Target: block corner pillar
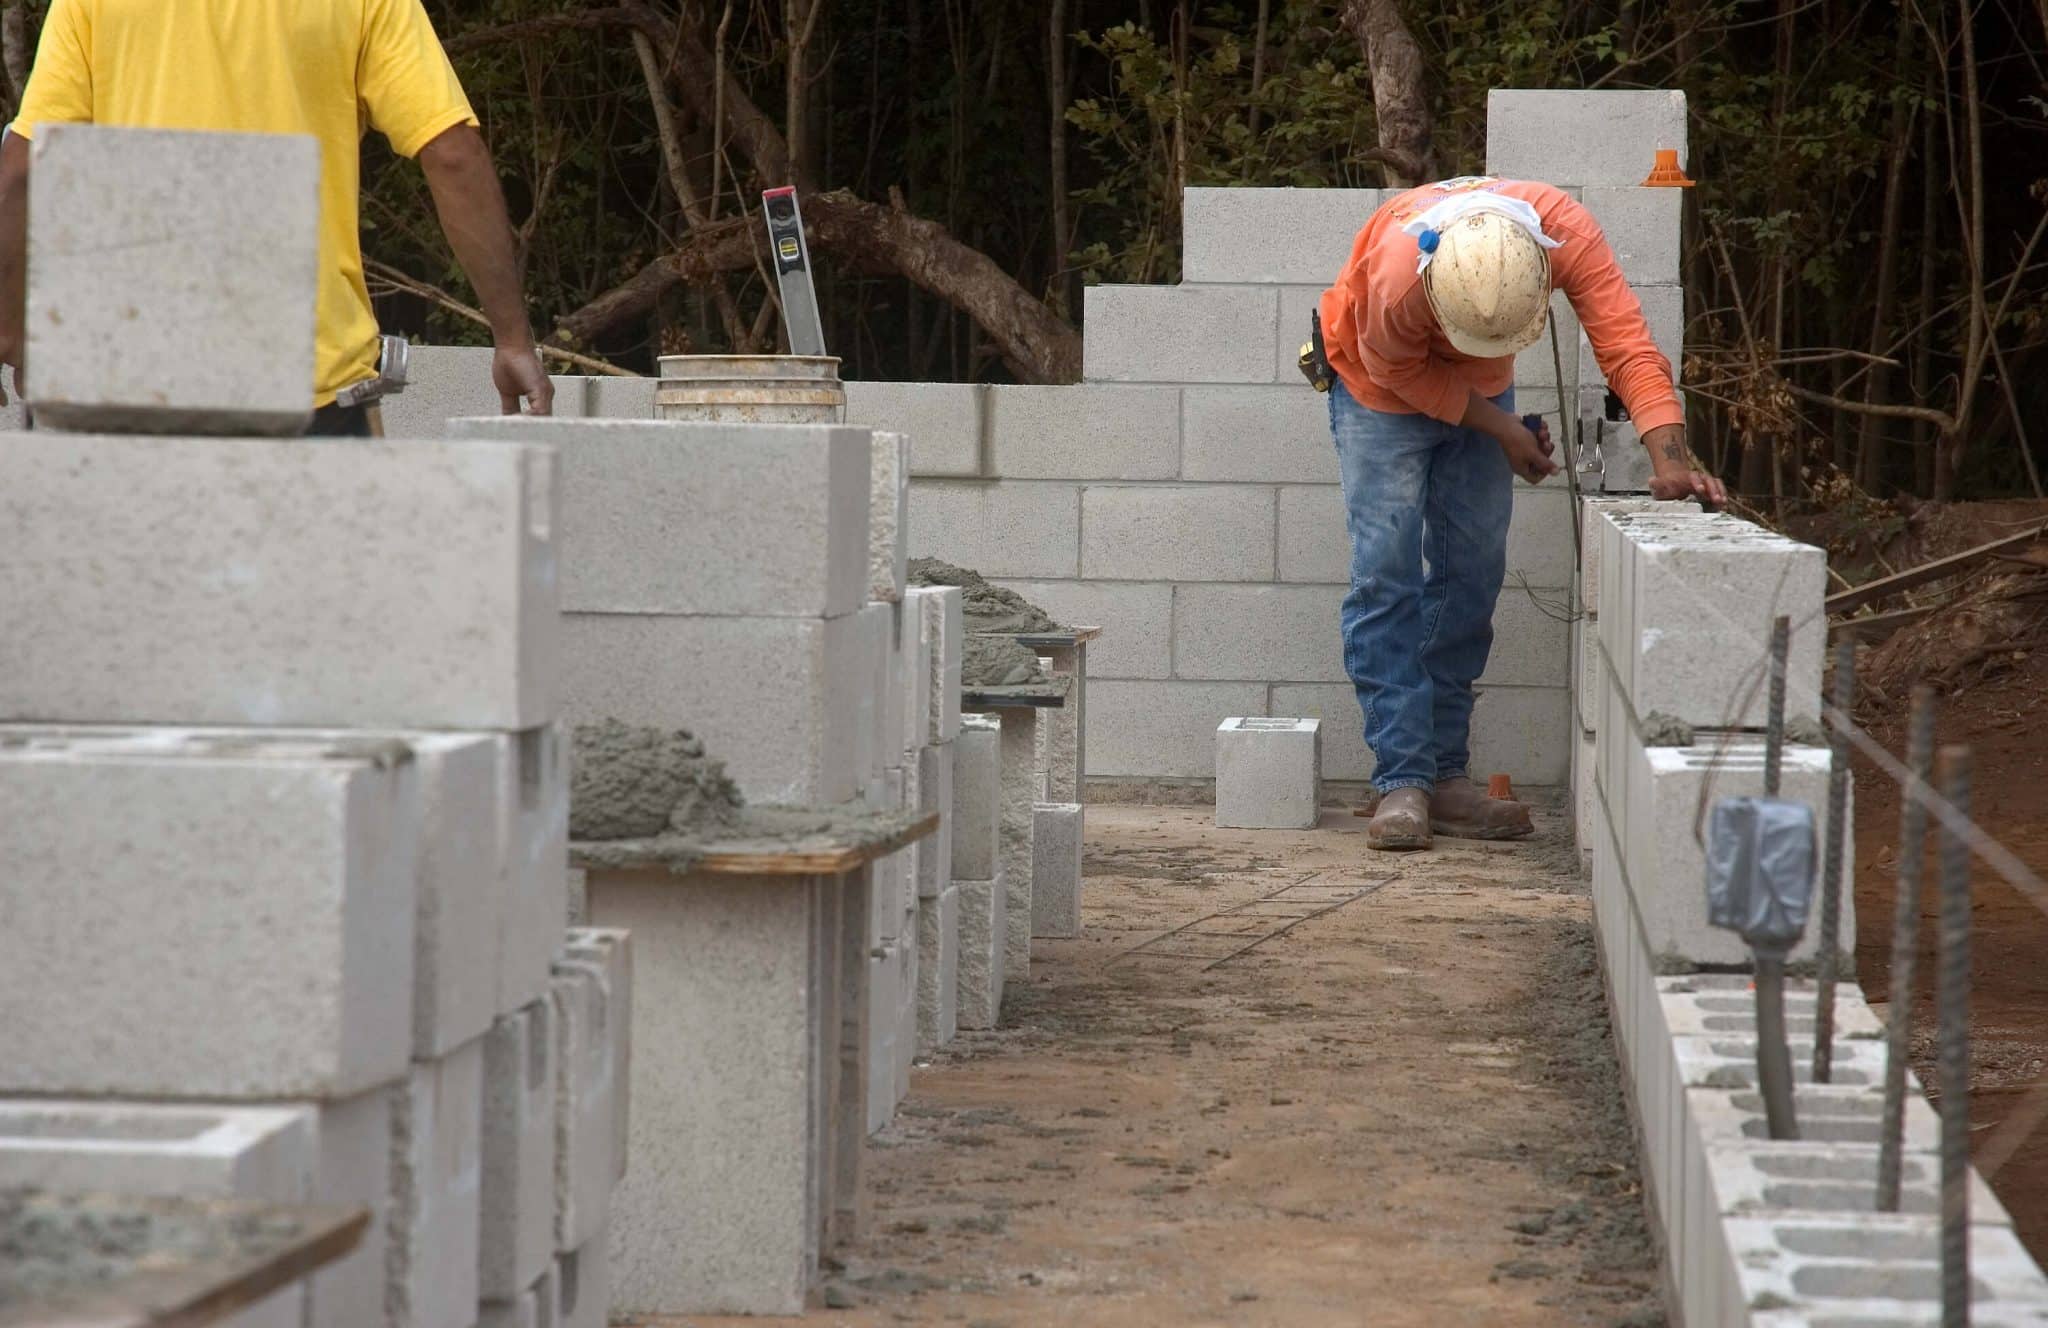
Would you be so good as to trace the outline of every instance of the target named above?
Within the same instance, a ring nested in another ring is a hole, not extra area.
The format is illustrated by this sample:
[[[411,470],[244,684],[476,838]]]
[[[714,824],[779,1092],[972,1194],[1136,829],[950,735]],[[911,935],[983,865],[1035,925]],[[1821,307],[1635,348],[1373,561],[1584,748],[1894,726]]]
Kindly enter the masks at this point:
[[[1006,888],[1002,902],[1004,917],[1004,982],[1028,979],[1032,930],[1036,811],[1039,801],[1036,748],[1040,717],[1036,708],[1005,709],[1000,720],[1000,784],[1001,792],[999,869]]]
[[[1052,675],[1071,679],[1066,704],[1040,721],[1046,729],[1047,777],[1047,800],[1057,803],[1083,803],[1086,774],[1085,730],[1087,642],[1045,648],[1044,653],[1052,662]]]
[[[675,875],[665,866],[624,869],[590,867],[587,897],[593,925],[632,931],[635,947],[630,1066],[629,1168],[614,1194],[607,1230],[614,1312],[634,1314],[801,1314],[815,1275],[837,1188],[833,1168],[847,1092],[861,1105],[864,1076],[840,1073],[848,1005],[856,1021],[864,963],[847,961],[849,931],[862,932],[867,911],[861,885],[840,877]]]

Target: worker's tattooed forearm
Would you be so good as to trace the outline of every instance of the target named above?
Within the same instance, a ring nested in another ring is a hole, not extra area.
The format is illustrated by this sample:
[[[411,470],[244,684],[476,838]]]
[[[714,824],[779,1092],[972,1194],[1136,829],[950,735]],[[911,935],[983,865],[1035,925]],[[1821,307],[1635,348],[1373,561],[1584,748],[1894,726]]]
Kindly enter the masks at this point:
[[[1687,450],[1685,444],[1681,441],[1667,441],[1663,448],[1664,454],[1669,460],[1682,461],[1687,458]]]

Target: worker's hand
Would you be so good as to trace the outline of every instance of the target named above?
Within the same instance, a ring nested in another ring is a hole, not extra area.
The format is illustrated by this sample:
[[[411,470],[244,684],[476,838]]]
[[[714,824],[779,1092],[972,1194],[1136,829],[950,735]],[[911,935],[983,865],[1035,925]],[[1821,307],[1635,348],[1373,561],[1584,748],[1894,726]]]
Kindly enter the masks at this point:
[[[1539,484],[1545,478],[1557,472],[1558,467],[1551,459],[1552,447],[1547,424],[1539,424],[1539,429],[1533,432],[1519,420],[1507,416],[1496,437],[1514,473],[1531,484]]]
[[[1699,468],[1686,443],[1682,428],[1676,425],[1667,425],[1650,431],[1643,441],[1650,454],[1654,473],[1649,485],[1651,495],[1660,500],[1696,499],[1706,511],[1715,511],[1727,507],[1728,497],[1723,481]]]
[[[520,413],[522,397],[528,403],[529,413],[541,416],[551,415],[554,388],[532,344],[521,347],[500,345],[495,351],[492,371],[493,381],[501,397],[501,414],[515,415]]]

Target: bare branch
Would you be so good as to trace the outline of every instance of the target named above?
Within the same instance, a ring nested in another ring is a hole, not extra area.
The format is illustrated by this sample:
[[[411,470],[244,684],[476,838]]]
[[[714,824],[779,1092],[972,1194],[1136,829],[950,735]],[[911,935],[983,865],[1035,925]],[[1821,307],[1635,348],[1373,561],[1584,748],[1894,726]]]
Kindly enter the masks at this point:
[[[437,287],[414,278],[384,263],[365,257],[365,272],[382,283],[426,299],[471,322],[488,328],[490,322],[481,312]],[[544,343],[537,348],[540,353],[600,375],[627,377],[642,376],[603,360]]]

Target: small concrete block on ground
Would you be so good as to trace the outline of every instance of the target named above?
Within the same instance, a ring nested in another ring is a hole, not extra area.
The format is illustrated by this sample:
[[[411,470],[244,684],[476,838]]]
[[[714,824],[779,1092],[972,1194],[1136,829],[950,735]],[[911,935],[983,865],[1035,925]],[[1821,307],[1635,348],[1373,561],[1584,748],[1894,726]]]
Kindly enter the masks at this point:
[[[497,955],[497,1011],[513,1011],[539,999],[546,991],[550,965],[568,917],[567,831],[572,747],[565,725],[554,724],[496,738],[501,789],[503,885]]]
[[[569,612],[827,617],[851,612],[868,599],[872,482],[869,430],[811,425],[747,425],[636,420],[578,420],[496,416],[456,420],[449,426],[456,437],[548,444],[559,450],[560,607]]]
[[[307,1203],[313,1170],[317,1120],[315,1107],[130,1103],[60,1099],[0,1099],[0,1187],[155,1196],[233,1197],[289,1204]]]
[[[1192,187],[1185,189],[1182,220],[1184,281],[1203,283],[1228,282],[1275,284],[1330,282],[1348,259],[1356,236],[1387,195],[1380,189],[1234,187]]]
[[[873,435],[868,543],[868,584],[862,601],[895,603],[903,597],[907,572],[910,465],[908,436],[900,433],[877,432]],[[826,609],[825,613],[848,611],[858,605],[851,603],[840,609]]]
[[[1216,729],[1216,825],[1221,828],[1272,829],[1313,828],[1319,820],[1321,797],[1321,720],[1313,718],[1229,717]]]
[[[1488,93],[1486,170],[1494,175],[1566,185],[1639,186],[1654,166],[1658,149],[1676,149],[1681,167],[1687,163],[1686,97],[1679,91],[1587,91],[1494,89]]]
[[[848,381],[844,385],[847,401],[847,424],[906,434],[910,438],[912,474],[919,476],[971,477],[981,474],[982,404],[987,388],[975,384]]]
[[[0,719],[89,723],[159,723],[368,728],[518,730],[555,718],[559,660],[553,536],[554,457],[550,449],[475,442],[338,442],[311,448],[296,440],[182,438],[174,448],[148,438],[40,434],[0,435],[0,491],[19,496],[11,510],[8,559],[0,568],[0,619],[35,626],[13,635],[0,681]]]
[[[557,961],[549,989],[556,1022],[553,1247],[558,1254],[582,1248],[602,1236],[612,1188],[619,1173],[616,1158],[617,1095],[624,1090],[615,1061],[610,1021],[615,1013],[610,1007],[604,972],[598,964],[564,957]]]
[[[967,716],[954,747],[953,800],[953,874],[955,879],[992,880],[997,874],[999,857],[1001,792],[1001,757],[999,731],[995,721],[981,716]]]
[[[514,1303],[548,1268],[553,1251],[556,1129],[555,1059],[557,1040],[553,1005],[545,998],[498,1020],[485,1038],[484,1061],[479,1290],[482,1300]]]
[[[312,412],[315,370],[315,309],[320,279],[321,146],[305,135],[199,133],[75,124],[36,125],[31,147],[35,188],[28,201],[27,353],[35,358],[32,403],[39,428],[153,433],[294,434]],[[195,328],[205,328],[203,352],[195,345]]]
[[[990,386],[994,473],[1007,479],[1163,480],[1176,478],[1180,464],[1180,388],[1076,383],[1057,386]]]
[[[937,557],[992,577],[1073,577],[1078,569],[1081,499],[1078,484],[1054,481],[959,481],[916,479],[912,488],[911,557]]]
[[[917,1003],[918,1023],[918,1054],[925,1055],[952,1042],[957,1033],[959,1010],[960,925],[959,888],[949,883],[937,896],[920,899],[917,937],[919,950]]]
[[[0,1006],[40,1013],[0,1024],[0,1091],[211,1098],[346,1097],[401,1076],[410,1053],[419,798],[418,772],[401,743],[333,743],[281,733],[261,740],[168,731],[20,730],[0,749],[0,908],[13,920],[0,930]],[[119,808],[123,833],[107,834],[107,808]],[[194,965],[191,947],[204,945],[210,961]]]
[[[1033,878],[1031,928],[1034,937],[1071,938],[1081,933],[1083,874],[1082,866],[1085,813],[1083,805],[1068,803],[1039,803],[1034,807]]]
[[[393,1155],[385,1300],[388,1324],[410,1328],[468,1328],[475,1320],[479,1298],[481,1167],[484,1066],[484,1041],[480,1038],[435,1061],[415,1061],[405,1081],[393,1090]]]
[[[1006,888],[1001,876],[985,881],[957,880],[960,948],[957,977],[958,1027],[966,1029],[991,1029],[999,1022],[1005,975]]]
[[[1248,285],[1184,286],[1099,285],[1085,288],[1084,379],[1090,382],[1123,381],[1165,383],[1269,383],[1277,381],[1276,364],[1268,352],[1277,334],[1277,296],[1273,288]]]

